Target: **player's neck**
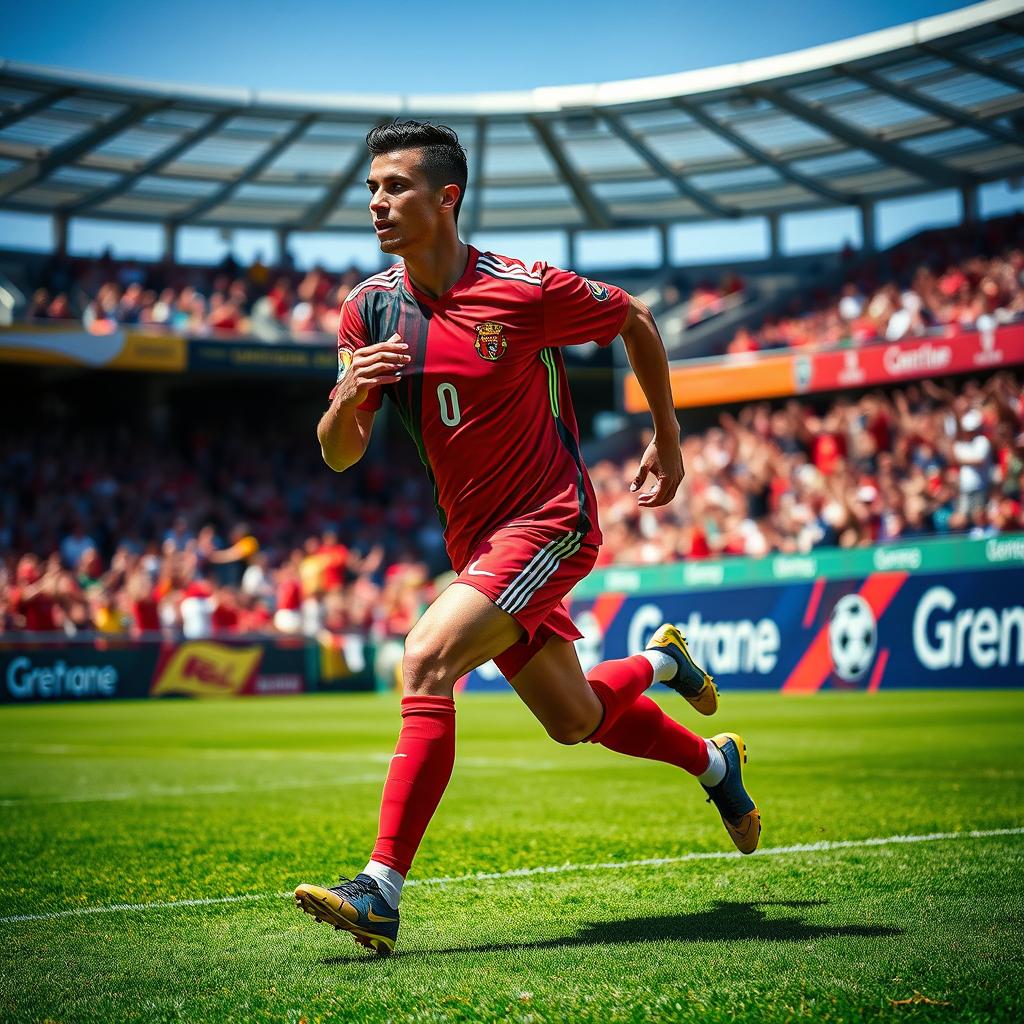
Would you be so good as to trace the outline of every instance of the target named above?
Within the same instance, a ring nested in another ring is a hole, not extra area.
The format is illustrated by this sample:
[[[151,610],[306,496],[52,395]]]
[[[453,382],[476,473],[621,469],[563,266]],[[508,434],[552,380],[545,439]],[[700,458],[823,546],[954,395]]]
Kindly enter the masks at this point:
[[[405,256],[405,265],[410,279],[417,290],[436,299],[445,293],[463,276],[469,259],[469,246],[462,242],[454,232],[451,236],[438,238],[432,246]]]

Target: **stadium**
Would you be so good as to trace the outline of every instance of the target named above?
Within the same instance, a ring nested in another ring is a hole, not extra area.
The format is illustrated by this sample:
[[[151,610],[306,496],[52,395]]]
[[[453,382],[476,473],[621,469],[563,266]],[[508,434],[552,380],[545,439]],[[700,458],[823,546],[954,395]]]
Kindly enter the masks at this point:
[[[302,91],[149,80],[0,56],[0,753],[3,770],[0,1015],[5,1020],[702,1021],[1021,1020],[1024,581],[1024,3],[990,0],[805,47],[669,74],[481,92]],[[450,127],[465,152],[465,185],[448,176],[432,213],[466,254],[441,288],[426,287],[414,250],[389,247],[403,200],[402,149],[372,148],[406,120]],[[562,680],[534,691],[542,653],[563,645],[598,716],[549,710]],[[370,386],[368,349],[402,336],[412,366]],[[547,534],[561,471],[576,533]],[[526,612],[586,553],[582,568],[529,626]],[[451,485],[478,457],[498,467],[483,485]],[[443,624],[474,622],[459,654]],[[488,530],[459,532],[471,506]],[[664,442],[666,407],[681,433]]]

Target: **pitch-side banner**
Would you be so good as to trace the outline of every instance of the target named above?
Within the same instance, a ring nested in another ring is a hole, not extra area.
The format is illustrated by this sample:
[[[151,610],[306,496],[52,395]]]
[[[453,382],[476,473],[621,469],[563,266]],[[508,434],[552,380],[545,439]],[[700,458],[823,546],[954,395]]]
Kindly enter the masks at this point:
[[[1005,541],[960,542],[969,552],[976,543],[987,567],[921,571],[925,566],[939,564],[945,548],[922,557],[920,548],[902,547],[916,557],[878,557],[883,548],[867,554],[874,563],[893,567],[845,576],[838,573],[769,583],[627,593],[610,591],[571,602],[572,617],[585,636],[576,646],[585,671],[603,659],[625,657],[642,649],[662,622],[674,622],[687,637],[691,652],[724,689],[780,690],[791,693],[811,693],[823,690],[866,690],[939,687],[988,688],[1024,686],[1024,542],[1014,539]],[[468,689],[495,689],[506,684],[491,663],[469,675]]]

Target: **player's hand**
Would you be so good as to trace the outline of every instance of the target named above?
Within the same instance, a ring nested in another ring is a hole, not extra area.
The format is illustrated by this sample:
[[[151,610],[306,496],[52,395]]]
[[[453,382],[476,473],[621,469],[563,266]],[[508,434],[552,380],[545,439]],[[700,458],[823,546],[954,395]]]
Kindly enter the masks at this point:
[[[365,401],[370,388],[395,383],[401,380],[401,373],[412,357],[408,354],[408,346],[396,332],[385,341],[355,350],[351,363],[343,377],[337,393],[339,405],[358,405]]]
[[[656,507],[665,505],[672,500],[685,475],[678,438],[660,438],[656,435],[645,451],[638,470],[630,486],[630,492],[639,490],[649,475],[653,475],[656,481],[638,497],[638,504],[643,507]]]

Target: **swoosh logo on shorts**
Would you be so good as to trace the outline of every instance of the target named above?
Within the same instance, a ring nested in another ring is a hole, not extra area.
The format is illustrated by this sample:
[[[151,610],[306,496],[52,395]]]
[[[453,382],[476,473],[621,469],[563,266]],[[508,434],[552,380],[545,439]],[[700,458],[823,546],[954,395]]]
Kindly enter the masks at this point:
[[[496,577],[497,573],[490,572],[483,570],[477,570],[473,568],[479,563],[479,559],[470,564],[466,571],[470,575],[478,575]]]

